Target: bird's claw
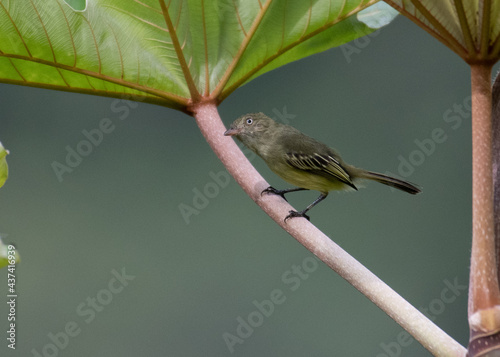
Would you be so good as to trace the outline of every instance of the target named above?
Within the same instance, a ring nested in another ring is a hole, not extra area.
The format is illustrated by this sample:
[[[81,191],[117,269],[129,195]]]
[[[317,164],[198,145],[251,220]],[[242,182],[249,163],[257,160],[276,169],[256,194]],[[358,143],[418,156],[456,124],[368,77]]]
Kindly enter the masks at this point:
[[[278,190],[274,188],[270,186],[261,192],[261,195],[265,194],[272,194],[281,196],[284,200],[288,202],[285,196],[285,193],[290,192],[290,190]],[[299,217],[305,218],[309,221],[310,221],[310,217],[306,214],[307,210],[308,209],[301,211],[300,212],[291,210],[289,211],[289,215],[286,216],[284,220],[285,224],[288,219]]]
[[[288,219],[299,217],[305,218],[309,221],[310,221],[310,217],[303,211],[299,212],[291,210],[290,212],[289,210],[289,215],[286,216],[284,220],[285,224]]]
[[[278,190],[274,188],[271,186],[269,186],[269,187],[265,189],[261,192],[261,197],[264,193],[269,194],[273,194],[281,196],[284,200],[288,202],[285,196],[285,190]]]

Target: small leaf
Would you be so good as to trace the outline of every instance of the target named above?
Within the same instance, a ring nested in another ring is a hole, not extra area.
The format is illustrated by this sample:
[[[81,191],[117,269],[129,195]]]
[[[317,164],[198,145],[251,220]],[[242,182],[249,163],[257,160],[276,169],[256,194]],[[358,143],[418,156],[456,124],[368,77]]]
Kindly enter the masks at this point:
[[[383,2],[379,2],[357,13],[357,19],[365,24],[371,28],[377,29],[387,25],[400,13],[387,4]]]
[[[2,187],[7,179],[8,175],[8,167],[6,159],[7,154],[9,154],[9,151],[4,148],[0,141],[0,187]]]
[[[13,246],[4,244],[2,240],[2,236],[0,234],[0,269],[9,265],[12,265],[12,253],[13,253],[15,264],[19,263],[20,261],[20,257],[17,251],[17,249],[10,249],[8,248]]]

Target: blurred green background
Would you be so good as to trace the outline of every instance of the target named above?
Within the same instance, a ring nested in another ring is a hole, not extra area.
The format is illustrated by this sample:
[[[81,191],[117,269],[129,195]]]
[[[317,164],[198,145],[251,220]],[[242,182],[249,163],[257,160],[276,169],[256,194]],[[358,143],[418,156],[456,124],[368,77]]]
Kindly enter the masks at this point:
[[[233,180],[216,183],[213,177],[226,178],[223,167],[200,134],[192,117],[158,106],[122,102],[112,99],[0,84],[0,140],[9,151],[10,178],[0,192],[0,230],[6,243],[15,243],[23,261],[17,266],[17,350],[8,350],[5,333],[0,351],[1,356],[107,356],[430,356],[417,342],[397,344],[401,328],[335,273],[321,263],[316,266],[310,253],[279,228],[248,198]],[[220,114],[227,125],[242,113],[262,111],[279,120],[287,119],[292,125],[337,149],[347,162],[370,170],[403,174],[423,188],[422,195],[411,196],[374,183],[355,193],[335,193],[311,211],[312,222],[418,308],[426,309],[438,325],[465,346],[468,339],[466,308],[471,229],[470,79],[468,66],[448,49],[405,18],[399,17],[393,24],[368,37],[278,69],[240,88],[220,106]],[[83,132],[98,128],[102,118],[109,118],[115,127],[60,183],[52,167],[53,162],[65,163],[68,146],[74,149],[85,139]],[[255,327],[230,350],[222,336],[238,335],[238,323],[251,315]],[[260,321],[256,303],[268,300],[275,289],[282,292],[284,301]],[[252,163],[274,187],[288,187],[257,158]],[[302,208],[317,196],[317,192],[301,192],[288,197],[295,208]],[[0,326],[7,331],[7,304],[0,304]],[[184,218],[179,208],[198,204],[197,214]],[[122,284],[114,280],[113,270],[135,277]],[[0,291],[7,291],[7,270],[0,270]],[[69,323],[79,334],[65,339],[61,333]],[[441,142],[430,144],[435,130],[441,133]],[[197,191],[211,197],[192,203]],[[303,266],[309,273],[298,273],[294,266]],[[401,160],[411,163],[402,172]]]

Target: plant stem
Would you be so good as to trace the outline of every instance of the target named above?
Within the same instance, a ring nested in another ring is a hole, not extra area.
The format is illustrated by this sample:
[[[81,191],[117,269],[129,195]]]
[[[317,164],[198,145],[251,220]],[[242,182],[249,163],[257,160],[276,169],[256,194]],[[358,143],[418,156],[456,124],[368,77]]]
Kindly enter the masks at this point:
[[[293,207],[278,196],[270,195],[261,196],[261,191],[270,186],[255,169],[247,159],[231,138],[223,136],[225,128],[220,118],[215,103],[201,103],[193,109],[199,128],[214,151],[230,173],[250,197],[277,223],[305,247],[372,301],[419,341],[423,346],[436,356],[465,356],[466,350],[409,303],[308,221],[304,219],[294,219],[284,223],[283,219]]]
[[[493,168],[492,172],[493,176],[494,194],[494,217],[495,231],[496,253],[497,259],[500,255],[500,74],[497,74],[492,90],[492,127],[493,135],[492,139],[493,141],[492,145],[493,153],[492,151]],[[497,276],[500,285],[500,264],[497,260]]]
[[[492,161],[492,130],[491,111],[492,107],[491,76],[491,64],[471,64],[472,112],[473,172],[473,229],[471,263],[469,295],[469,322],[472,330],[481,331],[490,331],[500,328],[500,320],[496,315],[495,311],[500,304],[500,294],[497,271],[494,227]]]

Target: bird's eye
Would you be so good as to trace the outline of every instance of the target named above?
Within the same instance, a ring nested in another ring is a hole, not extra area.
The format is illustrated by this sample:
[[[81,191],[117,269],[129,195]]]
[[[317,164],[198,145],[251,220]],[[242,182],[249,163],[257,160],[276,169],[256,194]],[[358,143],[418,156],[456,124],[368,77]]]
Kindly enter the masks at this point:
[[[246,124],[250,125],[253,124],[253,119],[251,117],[247,117],[249,118],[246,118]]]

